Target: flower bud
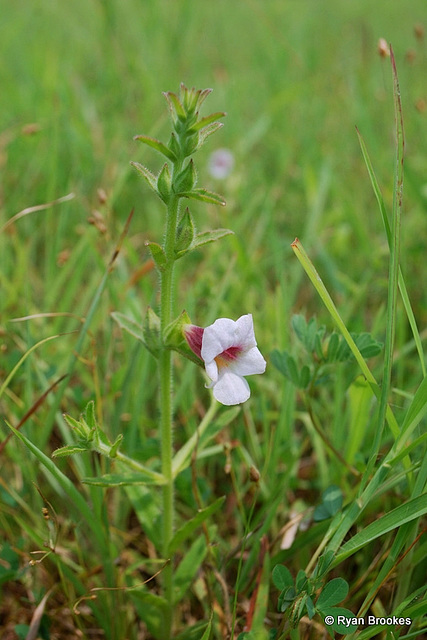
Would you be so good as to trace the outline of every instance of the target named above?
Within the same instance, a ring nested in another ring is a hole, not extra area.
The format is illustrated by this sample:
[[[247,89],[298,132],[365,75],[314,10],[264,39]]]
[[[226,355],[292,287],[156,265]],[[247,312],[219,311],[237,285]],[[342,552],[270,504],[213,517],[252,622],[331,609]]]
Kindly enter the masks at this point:
[[[187,324],[183,326],[184,335],[189,346],[194,353],[202,360],[201,352],[204,328],[194,325]]]

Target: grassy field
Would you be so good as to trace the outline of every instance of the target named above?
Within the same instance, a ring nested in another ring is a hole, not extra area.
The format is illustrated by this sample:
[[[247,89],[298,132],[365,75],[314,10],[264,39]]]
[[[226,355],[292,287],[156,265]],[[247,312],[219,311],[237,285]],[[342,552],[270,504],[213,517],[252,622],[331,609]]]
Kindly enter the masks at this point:
[[[425,238],[427,199],[427,42],[424,3],[264,0],[200,2],[185,0],[76,0],[70,1],[2,2],[0,26],[0,365],[0,638],[4,639],[212,640],[225,638],[255,640],[339,637],[338,630],[323,623],[328,614],[402,618],[403,623],[357,624],[345,631],[353,638],[427,638],[427,531],[426,366],[422,351],[427,337]],[[232,409],[213,403],[199,369],[178,355],[173,360],[174,453],[193,440],[195,450],[175,480],[175,531],[181,531],[167,569],[161,545],[163,517],[160,487],[152,485],[97,486],[89,480],[119,471],[119,462],[91,451],[53,458],[52,452],[79,439],[62,414],[77,420],[92,400],[95,418],[111,444],[123,433],[122,453],[158,473],[161,454],[157,360],[113,318],[119,312],[142,325],[148,306],[157,311],[160,299],[158,276],[146,243],[163,243],[165,207],[129,163],[135,160],[157,173],[165,162],[155,150],[132,139],[140,133],[168,142],[172,126],[163,92],[178,92],[182,81],[187,87],[212,88],[201,115],[225,111],[224,125],[194,157],[200,185],[225,197],[225,208],[191,200],[189,204],[198,232],[227,227],[233,234],[190,253],[176,263],[173,305],[178,313],[185,309],[194,324],[206,327],[218,319],[253,314],[258,347],[267,361],[266,374],[250,378],[251,400]],[[403,207],[399,207],[401,145],[396,140],[396,94],[389,57],[378,54],[379,38],[392,44],[399,78],[405,142]],[[224,147],[232,152],[235,164],[229,176],[217,180],[210,171],[210,153]],[[311,263],[299,261],[290,244],[298,237],[326,287],[318,292],[309,279]],[[173,635],[162,625],[168,609],[163,577],[174,568]],[[205,439],[193,439],[202,420],[210,421]],[[324,305],[327,290],[341,315]]]

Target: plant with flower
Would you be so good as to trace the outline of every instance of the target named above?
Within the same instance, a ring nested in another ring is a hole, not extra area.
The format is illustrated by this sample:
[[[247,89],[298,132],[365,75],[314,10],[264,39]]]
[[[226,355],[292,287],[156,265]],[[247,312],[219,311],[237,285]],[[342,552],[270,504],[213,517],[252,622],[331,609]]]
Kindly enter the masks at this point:
[[[193,451],[200,446],[200,438],[207,438],[207,428],[217,409],[217,402],[212,402],[196,433],[175,454],[173,446],[173,356],[174,351],[205,367],[215,399],[226,406],[240,404],[250,397],[250,388],[244,376],[265,372],[266,363],[257,347],[251,314],[244,315],[236,321],[222,317],[204,329],[193,325],[185,310],[176,317],[174,306],[174,264],[189,252],[231,234],[228,228],[197,232],[189,207],[182,210],[182,200],[193,200],[219,205],[226,204],[221,196],[197,185],[197,175],[192,156],[203,145],[207,138],[222,126],[218,119],[226,115],[219,112],[200,117],[200,108],[211,90],[189,89],[181,84],[180,95],[170,92],[164,94],[169,106],[173,129],[168,144],[146,135],[139,135],[134,138],[164,155],[165,162],[157,175],[138,162],[131,163],[166,206],[165,230],[163,243],[148,241],[147,246],[158,272],[160,285],[160,299],[159,312],[148,307],[143,325],[119,312],[111,314],[121,327],[143,342],[158,363],[160,420],[161,469],[152,468],[121,453],[122,436],[112,444],[95,420],[93,406],[88,406],[80,420],[67,419],[78,437],[78,444],[64,447],[56,452],[56,456],[67,455],[89,449],[115,460],[115,472],[85,481],[108,487],[140,484],[162,487],[161,530],[158,545],[158,553],[165,563],[162,571],[163,593],[161,597],[152,595],[149,606],[157,608],[157,623],[151,615],[150,629],[152,636],[161,640],[170,640],[173,633],[177,594],[174,582],[175,552],[183,540],[182,528],[175,533],[174,489],[176,477],[190,462]],[[185,533],[187,537],[222,505],[223,499],[219,499],[185,524]]]

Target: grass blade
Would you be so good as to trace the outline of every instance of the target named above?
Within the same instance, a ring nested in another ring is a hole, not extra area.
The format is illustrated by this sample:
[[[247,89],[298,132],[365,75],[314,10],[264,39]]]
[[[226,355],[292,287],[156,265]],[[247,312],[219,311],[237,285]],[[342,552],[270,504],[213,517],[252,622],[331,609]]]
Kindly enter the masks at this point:
[[[391,511],[365,527],[365,528],[355,535],[346,543],[339,550],[334,561],[334,565],[338,564],[360,549],[364,547],[377,538],[417,518],[421,517],[427,513],[427,493],[424,494],[410,500]]]

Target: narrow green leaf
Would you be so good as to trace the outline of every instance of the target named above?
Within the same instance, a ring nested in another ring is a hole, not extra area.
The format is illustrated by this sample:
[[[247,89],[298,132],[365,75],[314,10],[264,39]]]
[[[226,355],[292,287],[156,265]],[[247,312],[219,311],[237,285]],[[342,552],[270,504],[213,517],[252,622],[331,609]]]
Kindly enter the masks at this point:
[[[182,192],[178,192],[180,196],[218,205],[225,206],[226,202],[221,196],[213,192],[207,190],[203,188],[197,188],[190,191]]]
[[[210,619],[207,626],[205,631],[200,639],[201,640],[209,640],[210,638],[212,627],[213,617],[213,613],[211,613]]]
[[[360,374],[350,386],[348,390],[350,421],[348,437],[346,440],[346,453],[345,458],[349,463],[353,463],[356,453],[360,450],[360,446],[366,434],[366,431],[369,424],[369,417],[372,404],[372,395],[371,390],[364,376]]]
[[[52,457],[63,457],[87,451],[91,449],[90,445],[86,444],[79,445],[77,444],[75,445],[68,445],[57,449],[52,452]]]
[[[339,549],[335,559],[334,565],[338,564],[374,540],[390,531],[395,529],[401,526],[405,523],[421,517],[427,513],[427,493],[410,500],[394,509],[368,525],[361,531],[355,535]]]
[[[58,335],[50,336],[40,341],[32,346],[28,350],[20,359],[6,378],[3,383],[0,387],[0,398],[16,373],[31,353],[40,346],[49,341],[57,338],[61,337],[62,333]]]
[[[148,307],[144,321],[143,330],[144,343],[147,349],[156,357],[157,357],[162,347],[161,332],[161,320],[151,307]]]
[[[147,591],[135,588],[130,590],[131,595],[139,600],[143,601],[145,603],[158,609],[162,614],[168,609],[169,605],[166,599],[156,594],[151,591]]]
[[[78,435],[81,439],[87,440],[89,435],[87,425],[81,422],[76,420],[72,417],[67,414],[63,414],[63,418],[67,423]]]
[[[113,319],[121,328],[140,341],[145,344],[144,339],[143,333],[143,329],[142,325],[132,318],[129,317],[122,313],[118,312],[113,312],[110,314]]]
[[[216,112],[204,117],[199,120],[193,125],[190,127],[189,131],[195,132],[199,131],[208,125],[212,124],[215,121],[228,115],[224,112]]]
[[[382,194],[364,141],[358,129],[356,129],[362,153],[371,183],[379,207],[389,246],[391,243],[391,231],[386,208]],[[422,344],[414,314],[412,308],[401,269],[399,266],[399,273],[398,280],[399,288],[407,317],[410,324],[418,354],[424,378],[427,374]]]
[[[178,258],[184,255],[192,243],[194,239],[195,231],[194,223],[190,212],[187,206],[178,224],[176,238],[175,249],[175,253]]]
[[[194,449],[197,447],[198,452],[202,451],[205,445],[213,438],[228,424],[237,416],[240,411],[240,407],[236,406],[226,411],[219,416],[217,420],[212,421],[218,408],[216,402],[213,402],[206,413],[202,421],[196,431],[174,456],[173,461],[173,475],[174,477],[189,465]]]
[[[207,546],[205,536],[199,536],[191,546],[189,550],[186,552],[177,569],[174,576],[174,605],[177,605],[187,593],[190,586],[207,554]]]
[[[215,122],[201,129],[198,133],[198,143],[197,148],[200,148],[204,143],[207,138],[221,128],[222,128],[223,124],[219,122]]]
[[[267,551],[264,556],[260,577],[258,577],[258,589],[256,593],[256,598],[252,623],[252,627],[251,632],[253,633],[256,640],[268,640],[269,635],[266,629],[265,622],[267,615],[269,601],[270,583],[270,556]]]
[[[147,484],[160,486],[165,484],[165,478],[160,474],[150,470],[146,472],[118,473],[112,473],[97,477],[89,477],[82,480],[83,483],[89,485],[107,487],[129,486],[138,485],[147,485]]]
[[[98,429],[98,425],[96,417],[95,408],[95,404],[93,400],[88,402],[83,413],[83,418],[90,430],[96,431]]]
[[[141,174],[151,188],[157,193],[157,180],[155,175],[147,168],[141,164],[137,162],[131,162],[130,164]]]
[[[403,422],[399,439],[399,443],[407,440],[409,436],[427,413],[427,378],[426,376],[420,384],[408,409]]]
[[[158,176],[157,181],[157,189],[158,193],[165,204],[168,204],[170,198],[172,182],[169,167],[167,163],[165,163],[162,168]]]
[[[171,92],[164,92],[163,94],[168,102],[171,111],[172,117],[175,115],[181,119],[186,119],[186,114],[182,105],[178,97],[175,93]],[[175,121],[175,118],[172,119]]]
[[[197,234],[194,239],[191,245],[191,250],[196,249],[204,245],[209,243],[214,242],[226,236],[235,233],[228,229],[215,229],[217,230],[208,231]]]
[[[167,258],[165,253],[163,249],[160,244],[153,242],[149,241],[144,244],[148,247],[150,252],[151,256],[160,272],[163,272],[167,264]]]
[[[158,151],[166,157],[173,162],[175,162],[177,158],[174,152],[160,141],[154,138],[144,135],[138,135],[133,138],[153,148]]]
[[[192,190],[197,181],[197,175],[192,158],[185,167],[173,180],[172,184],[174,192],[181,195]]]
[[[112,445],[109,453],[109,457],[111,458],[115,458],[123,441],[124,436],[122,435],[124,434],[119,434],[116,438],[116,439]]]
[[[27,438],[19,431],[8,425],[18,439],[22,441],[29,450],[55,479],[58,483],[66,495],[69,497],[72,504],[77,510],[80,515],[86,522],[88,526],[94,535],[94,539],[101,549],[105,549],[105,541],[102,529],[99,525],[98,522],[83,496],[76,488],[71,480],[61,472],[51,459],[49,458],[41,451]]]
[[[339,603],[345,599],[349,590],[349,584],[342,578],[335,578],[327,583],[322,590],[316,602],[316,607],[319,611],[323,611],[327,607],[333,606]]]
[[[195,516],[189,520],[176,532],[171,541],[168,548],[168,554],[171,555],[175,552],[186,539],[190,537],[195,530],[212,515],[221,508],[225,500],[225,497],[221,497],[209,506],[209,507],[199,510]]]

